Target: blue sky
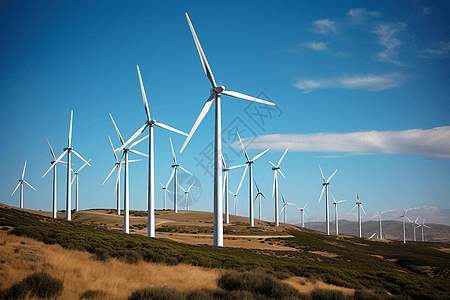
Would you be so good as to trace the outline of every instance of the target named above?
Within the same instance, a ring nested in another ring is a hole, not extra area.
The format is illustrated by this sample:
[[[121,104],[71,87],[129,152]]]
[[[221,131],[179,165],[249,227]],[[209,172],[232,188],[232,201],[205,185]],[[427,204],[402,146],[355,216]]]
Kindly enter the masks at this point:
[[[450,105],[449,62],[450,40],[448,3],[428,1],[344,1],[336,2],[261,1],[214,3],[209,2],[91,1],[55,2],[8,1],[0,3],[0,98],[4,107],[1,111],[0,203],[19,206],[18,192],[11,197],[27,159],[25,180],[36,188],[36,192],[25,186],[24,208],[51,210],[52,192],[52,176],[41,177],[51,164],[44,158],[51,158],[43,133],[47,136],[57,156],[67,144],[70,110],[74,111],[72,146],[86,159],[91,159],[92,168],[85,167],[80,174],[80,208],[115,208],[114,177],[101,185],[115,163],[107,135],[118,148],[119,142],[108,113],[112,114],[124,138],[129,138],[146,120],[136,68],[139,64],[146,90],[152,118],[188,133],[209,95],[210,85],[204,73],[184,12],[189,14],[216,80],[228,89],[271,100],[278,106],[269,107],[226,96],[222,96],[222,122],[225,158],[230,166],[246,162],[234,134],[239,129],[251,158],[265,149],[271,149],[254,163],[254,177],[268,200],[263,202],[263,219],[274,220],[272,192],[273,173],[269,161],[276,163],[286,148],[291,147],[281,165],[285,179],[280,177],[280,189],[286,199],[300,207],[309,202],[307,213],[311,219],[324,218],[324,202],[317,204],[322,187],[319,163],[326,177],[338,170],[330,185],[330,192],[338,199],[348,199],[338,209],[348,213],[356,200],[356,186],[367,213],[408,207],[431,206],[450,209]],[[185,137],[159,128],[155,128],[156,208],[162,208],[162,193],[158,181],[165,183],[171,174],[172,158],[169,141],[171,137],[180,164],[195,175],[193,179],[180,172],[178,177],[186,189],[194,179],[192,210],[212,211],[213,177],[211,145],[214,134],[214,116],[212,108],[182,154],[178,153]],[[146,209],[147,158],[130,165],[130,209]],[[58,166],[58,209],[65,209],[65,167]],[[239,215],[248,215],[248,176],[239,192]],[[236,191],[243,169],[230,171],[230,190]],[[147,153],[149,143],[145,140],[134,149]],[[288,222],[300,216],[288,210]],[[73,157],[74,169],[78,169],[83,162]]]

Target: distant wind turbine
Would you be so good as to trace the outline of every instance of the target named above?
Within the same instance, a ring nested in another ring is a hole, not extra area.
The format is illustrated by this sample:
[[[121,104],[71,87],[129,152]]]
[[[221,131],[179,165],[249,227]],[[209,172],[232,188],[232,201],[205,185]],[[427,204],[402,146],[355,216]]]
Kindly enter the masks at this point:
[[[237,213],[237,202],[239,202],[238,199],[237,195],[238,191],[235,193],[234,193],[230,191],[228,192],[231,193],[234,197],[234,213],[236,217]]]
[[[241,138],[238,132],[237,133],[238,137],[244,154],[247,161],[246,160],[246,165],[240,184],[241,187],[244,178],[248,168],[249,170],[249,206],[250,204],[249,210],[250,226],[254,228],[253,205],[253,179],[252,166],[255,161],[265,153],[270,150],[268,149],[267,149],[254,157],[251,160],[249,157],[242,142]]]
[[[340,203],[347,201],[345,200],[336,201],[333,195],[331,194],[332,197],[334,202],[333,204],[335,205],[335,234],[338,235],[338,219],[337,204]]]
[[[382,236],[382,228],[381,215],[387,211],[385,211],[380,213],[376,208],[374,209],[378,212],[377,213],[373,218],[376,218],[374,217],[379,216],[379,233],[378,237],[381,241],[383,239]]]
[[[254,200],[255,202],[258,198],[259,195],[259,218],[257,219],[261,220],[261,195],[265,200],[266,198],[261,191],[260,191],[258,186],[255,180],[254,179],[254,183],[257,189],[257,195],[256,195]]]
[[[326,211],[326,234],[328,235],[330,234],[329,221],[329,212],[328,193],[328,186],[331,179],[335,174],[338,171],[336,170],[326,181],[319,163],[319,167],[323,180],[323,184],[322,182],[323,187],[318,203],[320,203],[321,198],[323,194],[324,190],[326,190],[326,197],[325,201]]]
[[[192,182],[192,183],[186,191],[181,185],[179,185],[184,192],[185,193],[186,205],[186,210],[189,211],[189,202],[188,198],[189,192],[195,182],[196,181]]]
[[[91,161],[89,160],[83,164],[77,171],[74,171],[72,168],[71,170],[75,175],[72,180],[71,184],[72,186],[75,180],[76,182],[75,196],[76,200],[76,209],[74,210],[78,211],[79,210],[78,205],[79,201],[78,203],[78,176],[80,172],[84,167],[85,166]]]
[[[359,232],[359,236],[361,239],[362,235],[362,230],[361,213],[361,208],[366,216],[366,213],[360,201],[358,191],[357,192],[357,200],[356,204],[352,209],[350,212],[357,207],[358,207],[358,214]]]
[[[168,181],[165,186],[160,182],[161,185],[163,190],[163,209],[166,210],[166,192],[167,192],[172,195],[173,194],[169,191],[168,187],[173,176],[174,172],[174,170],[173,170],[171,175]]]
[[[279,227],[279,223],[278,204],[278,185],[277,172],[278,172],[285,178],[284,174],[281,172],[281,168],[280,165],[289,148],[287,148],[278,162],[279,163],[275,166],[272,162],[268,161],[273,166],[271,170],[274,170],[274,177],[273,190],[272,197],[274,197],[275,201],[275,225]]]
[[[304,227],[304,217],[307,217],[305,211],[304,211],[309,202],[307,202],[305,206],[303,208],[299,208],[295,207],[296,209],[300,210],[301,214],[301,225],[303,229]]]
[[[409,205],[408,207],[401,216],[397,217],[397,219],[399,218],[403,218],[403,242],[406,243],[406,233],[405,222],[405,218],[407,218],[411,223],[411,221],[406,215],[406,214],[409,209]]]
[[[24,176],[27,162],[26,160],[24,166],[21,179],[19,179],[19,183],[18,184],[11,195],[11,197],[13,196],[15,192],[19,187],[20,185],[20,208],[23,208],[23,185],[24,183],[36,191],[36,189],[27,182],[24,180]]]
[[[221,108],[220,95],[223,94],[234,97],[270,105],[275,105],[274,103],[232,91],[226,91],[224,86],[217,86],[213,75],[205,55],[203,51],[192,24],[187,13],[186,16],[188,22],[205,72],[212,86],[209,97],[203,107],[200,113],[182,147],[180,153],[182,152],[191,138],[197,128],[209,110],[214,99],[216,100],[215,113],[215,131],[214,166],[214,222],[213,245],[216,246],[223,247],[223,239],[222,190],[222,181],[221,162],[222,156],[221,127]]]
[[[173,156],[174,163],[172,166],[174,174],[174,187],[173,191],[174,201],[174,213],[178,213],[178,209],[177,202],[178,201],[177,196],[177,171],[179,167],[181,169],[192,176],[192,174],[180,165],[177,162],[171,139],[169,137],[172,152]]]
[[[425,225],[425,217],[421,226],[422,230],[422,242],[424,242],[424,227],[429,228],[430,228],[429,226]]]
[[[296,204],[290,203],[285,202],[284,198],[280,190],[281,197],[282,195],[283,206],[281,212],[280,210],[280,214],[284,212],[284,223],[286,223],[286,216],[287,206],[290,205],[294,206]]]
[[[419,218],[419,215],[413,223],[413,240],[415,243],[416,239],[416,229],[420,227],[421,225],[418,223],[417,222]]]
[[[223,157],[222,155],[222,159],[223,167],[222,172],[224,172],[224,185],[223,192],[225,199],[225,223],[228,224],[230,223],[229,218],[229,208],[228,197],[228,193],[225,193],[225,191],[228,191],[228,171],[233,169],[241,167],[246,165],[247,164],[243,164],[235,166],[234,166],[227,168],[227,166]]]
[[[42,177],[43,178],[51,169],[55,167],[57,163],[61,161],[62,157],[67,153],[67,188],[66,193],[67,191],[66,198],[66,220],[71,222],[71,167],[70,169],[71,163],[71,154],[72,152],[82,160],[86,163],[87,161],[76,152],[71,146],[72,132],[73,110],[71,112],[71,116],[69,130],[68,143],[68,147],[63,149],[64,151],[52,164],[52,165]],[[91,165],[87,163],[89,166]]]

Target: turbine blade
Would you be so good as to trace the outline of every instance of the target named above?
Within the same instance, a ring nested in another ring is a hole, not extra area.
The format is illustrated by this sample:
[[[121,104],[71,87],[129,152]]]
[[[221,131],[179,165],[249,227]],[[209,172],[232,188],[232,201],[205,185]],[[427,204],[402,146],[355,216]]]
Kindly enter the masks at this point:
[[[276,170],[285,178],[287,178],[285,176],[281,171],[281,169]]]
[[[132,149],[129,149],[130,152],[140,155],[147,157],[148,157],[148,155]]]
[[[328,178],[327,182],[329,182],[333,176],[334,176],[337,171],[336,169],[335,172]]]
[[[186,193],[186,191],[179,183],[179,187]]]
[[[358,205],[357,204],[352,208],[353,209],[348,212],[350,212],[354,210]]]
[[[222,158],[222,162],[225,169],[227,168],[226,165],[223,155]]]
[[[307,203],[302,209],[304,210],[305,209],[309,202],[307,202]]]
[[[189,187],[187,191],[188,192],[189,192],[195,182],[195,180]]]
[[[103,187],[104,184],[109,178],[112,174],[116,168],[116,166],[114,166],[111,171],[102,184]]]
[[[137,141],[136,141],[129,146],[129,149],[135,146],[141,142],[149,136],[150,135],[147,135],[145,136]]]
[[[248,162],[249,161],[250,161],[249,157],[242,142],[241,138],[238,132],[237,133],[238,137],[243,151],[245,156]]]
[[[71,181],[71,185],[73,185],[74,182],[76,177],[77,177],[77,176],[76,172],[75,175],[72,179]]]
[[[334,203],[337,203],[333,195],[330,193],[333,199]]]
[[[140,83],[141,91],[143,99],[145,109],[147,117],[148,122],[149,121],[151,120],[150,113],[147,100],[145,91],[143,83],[140,72],[139,66],[137,64],[137,69]]]
[[[116,179],[115,189],[115,193],[114,194],[116,193],[118,184],[119,184],[120,179],[120,175],[122,166],[123,159],[125,154],[125,152],[123,152],[121,158],[118,169]]]
[[[275,103],[250,96],[237,92],[224,90],[222,93],[223,94],[234,97],[242,99],[260,103],[264,104],[269,105],[275,106]]]
[[[274,167],[278,167],[270,161],[268,162]]]
[[[193,174],[184,168],[180,165],[178,167],[184,171],[192,176],[193,176]]]
[[[209,110],[211,106],[212,102],[217,94],[218,93],[213,92],[207,100],[204,105],[198,117],[193,126],[184,143],[180,151],[181,154],[187,145],[187,144],[192,137],[197,128]]]
[[[129,163],[134,162],[142,161],[142,159],[137,159],[133,160],[128,160]]]
[[[111,140],[110,136],[108,135],[109,140],[113,151],[114,157],[117,163],[119,162],[116,154],[114,150],[114,147]]]
[[[320,203],[320,201],[326,186],[324,185],[320,196],[319,199],[318,203]]]
[[[166,188],[166,190],[171,196],[172,194],[169,189]]]
[[[362,209],[365,215],[367,215],[362,205],[363,204],[359,204],[361,205],[361,209]]]
[[[46,175],[52,168],[56,166],[56,165],[66,153],[69,150],[65,150],[54,162],[51,166],[45,173],[42,177],[43,179]]]
[[[133,134],[121,147],[115,150],[116,151],[120,151],[122,150],[138,136],[145,130],[148,125],[147,123],[146,123]],[[137,144],[133,144],[133,146],[135,145]]]
[[[165,124],[161,123],[154,122],[156,123],[153,124],[160,127],[171,131],[185,136],[188,136],[188,134],[174,128]]]
[[[254,161],[260,157],[268,151],[270,150],[268,149],[266,149],[266,150],[256,156],[251,160]]]
[[[82,160],[88,165],[91,166],[88,161],[86,161],[83,157],[82,159],[81,155],[79,155],[76,151],[72,149],[71,151]]]
[[[233,166],[227,169],[229,170],[241,167],[245,166],[247,164],[240,164],[242,165]]]
[[[224,198],[225,192],[225,183],[227,179],[228,172],[223,172],[225,173],[224,176],[223,181],[223,185],[222,194]]]
[[[165,189],[165,186],[160,182],[159,182],[163,189]]]
[[[253,181],[257,189],[258,195],[260,192],[259,187],[258,186],[254,178],[253,177]]]
[[[23,170],[22,177],[21,179],[23,180],[25,172],[27,161],[25,161],[25,162]]]
[[[282,194],[280,190],[280,194],[282,198],[282,200],[284,204],[285,206],[286,204],[286,203]]]
[[[213,75],[205,55],[200,44],[193,26],[187,13],[186,12],[186,17],[190,27],[191,32],[193,36],[198,52],[205,72],[208,78],[211,83],[213,88],[217,86]]]
[[[56,160],[56,158],[51,146],[44,132],[44,135],[50,149],[53,159]]]
[[[243,173],[243,176],[242,177],[236,193],[237,194],[241,187],[245,176],[248,168],[248,166],[247,164]]]
[[[166,187],[166,190],[169,185],[173,177],[175,170],[175,168],[173,168],[173,170],[169,179],[165,187]]]
[[[73,109],[71,112],[71,117],[69,131],[68,144],[68,148],[72,147],[71,146],[72,130],[73,113]]]
[[[277,166],[278,168],[280,164],[287,152],[289,148],[289,146],[285,151],[284,153],[278,162]]]
[[[79,168],[77,172],[78,174],[84,167],[85,166],[86,166],[89,161],[90,163],[91,159],[89,159],[86,163],[82,165],[83,166]]]
[[[18,184],[11,195],[11,198],[15,192],[18,188],[20,186],[21,182],[18,183]]]
[[[177,164],[176,157],[173,149],[173,145],[170,137],[169,139],[171,147],[172,155],[173,153],[173,158],[175,165]]]
[[[109,114],[115,128],[118,135],[120,141],[123,146],[124,142],[124,141],[116,124],[111,114]]]
[[[321,169],[320,164],[318,164],[322,177],[324,182],[326,182],[325,178]]]

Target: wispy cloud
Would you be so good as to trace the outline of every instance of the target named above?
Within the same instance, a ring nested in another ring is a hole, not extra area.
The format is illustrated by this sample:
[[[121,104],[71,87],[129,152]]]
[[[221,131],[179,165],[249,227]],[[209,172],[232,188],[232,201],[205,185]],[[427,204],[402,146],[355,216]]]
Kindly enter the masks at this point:
[[[437,159],[450,159],[450,126],[444,126],[425,130],[421,129],[414,129],[402,131],[375,131],[348,133],[321,133],[304,135],[300,134],[275,134],[256,137],[256,138],[248,147],[255,149],[264,149],[268,148],[281,151],[289,147],[290,151],[299,152],[315,152],[365,154],[400,154],[418,156]]]
[[[307,42],[302,45],[310,49],[318,51],[323,51],[327,50],[327,44],[322,42]]]
[[[380,91],[397,87],[401,85],[409,76],[399,73],[391,73],[393,74],[375,75],[371,74],[367,75],[361,75],[351,76],[345,75],[329,79],[299,79],[293,86],[297,88],[308,92],[319,89],[341,88],[350,89],[365,89],[371,91]]]
[[[373,11],[369,11],[368,12],[366,8],[354,8],[356,9],[352,9],[347,12],[347,15],[350,19],[350,23],[353,24],[362,24],[366,23],[367,19],[367,16],[370,16],[380,18],[381,16],[379,12]]]
[[[402,22],[397,22],[399,23],[393,24],[384,23],[377,25],[373,31],[374,35],[375,33],[378,37],[377,43],[385,47],[385,50],[376,54],[376,60],[383,61],[388,61],[402,65],[398,61],[394,59],[398,54],[397,48],[398,49],[402,43],[395,35],[402,31],[406,28],[406,24]]]
[[[422,50],[418,56],[418,57],[425,58],[437,58],[441,59],[450,57],[449,56],[450,46],[450,42],[443,41],[439,42],[440,43],[430,45],[428,49]]]
[[[322,34],[326,34],[330,32],[336,33],[338,32],[336,23],[333,21],[326,19],[321,19],[323,20],[318,20],[313,22],[313,27],[312,31],[317,32]]]

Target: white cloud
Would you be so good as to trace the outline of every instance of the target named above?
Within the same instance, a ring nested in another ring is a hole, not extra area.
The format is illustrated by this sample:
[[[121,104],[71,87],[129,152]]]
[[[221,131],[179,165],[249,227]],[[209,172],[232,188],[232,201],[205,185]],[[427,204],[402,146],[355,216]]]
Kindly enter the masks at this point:
[[[407,25],[403,22],[399,22],[395,24],[389,24],[385,23],[377,25],[372,33],[377,34],[378,38],[377,43],[385,47],[384,51],[377,53],[376,59],[380,61],[390,61],[400,65],[399,61],[392,59],[398,55],[397,47],[398,49],[402,43],[399,39],[394,36],[405,29]]]
[[[366,22],[367,20],[367,16],[370,16],[380,18],[380,13],[375,11],[367,11],[366,8],[355,8],[357,9],[352,9],[347,12],[347,15],[351,18],[350,23],[353,24],[362,24]]]
[[[380,91],[393,88],[399,86],[405,81],[408,76],[400,73],[391,73],[393,74],[375,75],[370,74],[368,75],[362,75],[352,76],[345,75],[329,79],[320,79],[316,80],[306,79],[301,79],[293,86],[302,90],[310,92],[316,89],[334,88],[357,89],[365,89],[371,91]]]
[[[450,159],[450,126],[444,126],[426,130],[418,129],[414,129],[402,131],[375,131],[348,133],[328,133],[306,134],[275,134],[256,137],[256,138],[249,146],[249,148],[260,149],[264,149],[268,148],[281,151],[289,147],[290,151],[303,152],[316,152],[365,154],[369,153],[374,154],[400,154],[418,156],[439,159]]]
[[[331,31],[335,33],[337,33],[337,29],[336,24],[335,22],[327,19],[322,19],[324,20],[318,20],[313,22],[314,29],[313,27],[312,31],[324,34],[326,34]]]
[[[422,54],[417,55],[422,58],[440,58],[440,59],[450,57],[448,56],[450,49],[450,42],[443,41],[439,42],[440,43],[430,45],[430,48],[421,51]]]
[[[322,42],[308,42],[304,44],[303,45],[310,49],[318,51],[323,51],[327,50],[327,44]]]

